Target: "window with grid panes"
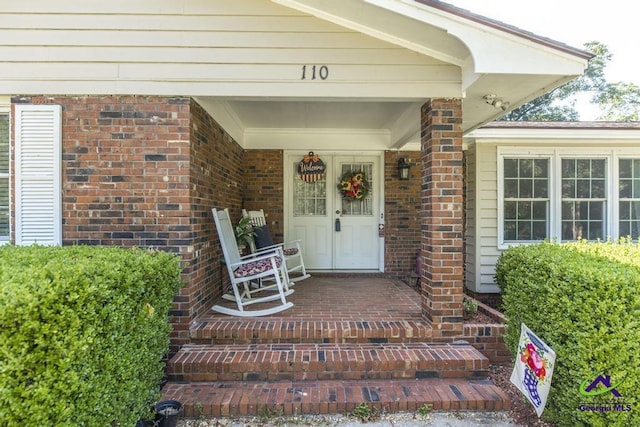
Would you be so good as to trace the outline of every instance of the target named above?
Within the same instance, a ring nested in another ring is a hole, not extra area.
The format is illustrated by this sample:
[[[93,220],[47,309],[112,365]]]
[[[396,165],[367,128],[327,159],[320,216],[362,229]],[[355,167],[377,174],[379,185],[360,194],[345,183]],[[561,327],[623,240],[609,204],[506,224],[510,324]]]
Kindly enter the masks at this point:
[[[321,180],[313,182],[306,182],[300,179],[294,179],[293,192],[294,190],[293,204],[294,216],[327,216],[327,210],[326,173]],[[297,170],[297,163],[294,163],[294,177]]]
[[[605,229],[606,197],[606,159],[584,159],[562,158],[561,163],[561,237],[563,241],[568,240],[587,239],[591,240],[602,239],[606,237]]]
[[[503,189],[504,193],[503,202],[503,224],[504,240],[510,242],[542,241],[549,236],[549,158],[505,158],[503,166]]]
[[[630,237],[634,240],[638,240],[640,233],[640,159],[619,159],[619,237]]]

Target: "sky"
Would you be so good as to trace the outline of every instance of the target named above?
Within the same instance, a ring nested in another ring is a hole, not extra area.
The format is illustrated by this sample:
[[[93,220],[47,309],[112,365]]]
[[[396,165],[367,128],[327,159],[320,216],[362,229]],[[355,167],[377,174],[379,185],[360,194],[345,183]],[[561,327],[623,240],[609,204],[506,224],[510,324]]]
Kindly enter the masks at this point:
[[[609,0],[605,1],[585,0],[537,0],[533,1],[515,0],[443,0],[443,1],[468,10],[477,14],[489,17],[548,38],[582,49],[587,41],[597,41],[607,46],[612,56],[611,60],[605,70],[605,76],[608,82],[630,82],[640,86],[640,23],[638,19],[640,7],[634,0]],[[596,112],[584,106],[581,110],[581,120],[593,119]]]

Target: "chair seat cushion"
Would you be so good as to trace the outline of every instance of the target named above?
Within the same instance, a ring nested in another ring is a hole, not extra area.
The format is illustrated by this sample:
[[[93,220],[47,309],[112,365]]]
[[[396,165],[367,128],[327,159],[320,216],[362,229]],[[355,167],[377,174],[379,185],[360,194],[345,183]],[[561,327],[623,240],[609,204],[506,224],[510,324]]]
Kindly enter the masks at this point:
[[[283,252],[284,256],[290,256],[295,255],[298,253],[298,249],[296,248],[286,248],[288,249],[283,249]]]
[[[259,249],[265,248],[271,246],[275,244],[271,235],[266,225],[261,226],[253,228],[255,234],[255,238],[254,238],[256,246]]]
[[[268,259],[264,259],[244,264],[236,268],[233,273],[236,278],[248,277],[263,273],[272,269],[271,258],[266,258]],[[276,264],[279,268],[283,260],[279,257],[273,257],[276,261]]]

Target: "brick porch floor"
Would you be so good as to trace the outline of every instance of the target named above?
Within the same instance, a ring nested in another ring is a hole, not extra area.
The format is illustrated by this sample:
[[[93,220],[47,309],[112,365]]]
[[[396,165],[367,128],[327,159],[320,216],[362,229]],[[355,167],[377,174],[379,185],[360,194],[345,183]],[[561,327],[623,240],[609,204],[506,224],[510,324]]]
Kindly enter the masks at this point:
[[[294,285],[295,292],[286,299],[294,303],[294,307],[271,317],[280,319],[329,320],[421,320],[420,297],[416,291],[401,281],[382,277],[367,277],[362,275],[353,277],[346,276],[322,275],[315,275]],[[228,316],[210,311],[200,320],[219,319],[228,319]]]
[[[180,400],[184,405],[186,417],[259,415],[268,409],[287,414],[338,413],[351,410],[363,402],[390,412],[415,410],[425,403],[437,410],[504,410],[510,406],[507,397],[488,380],[489,360],[469,344],[430,343],[431,327],[421,319],[420,294],[400,280],[371,276],[343,277],[318,275],[294,285],[295,292],[288,298],[295,306],[274,316],[239,318],[208,312],[193,323],[190,332],[192,342],[172,358],[167,367],[169,382],[163,390],[163,398]]]
[[[343,277],[322,276],[310,278],[293,286],[295,291],[288,299],[295,307],[273,316],[257,318],[235,318],[219,314],[212,311],[199,318],[190,331],[193,343],[223,343],[312,342],[317,343],[338,342],[397,342],[428,341],[431,336],[431,327],[422,321],[418,293],[401,281],[377,277]]]

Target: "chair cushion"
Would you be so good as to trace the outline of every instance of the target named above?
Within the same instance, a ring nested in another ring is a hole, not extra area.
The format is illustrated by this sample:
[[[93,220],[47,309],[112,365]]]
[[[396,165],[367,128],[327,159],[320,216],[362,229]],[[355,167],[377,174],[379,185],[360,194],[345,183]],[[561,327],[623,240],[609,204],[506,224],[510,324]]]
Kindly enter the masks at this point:
[[[298,253],[298,249],[296,248],[286,248],[288,249],[283,249],[283,252],[284,256],[290,256],[295,255]]]
[[[255,236],[254,240],[257,248],[261,249],[275,244],[266,225],[258,227],[254,227]]]
[[[238,278],[251,276],[266,272],[272,269],[271,258],[269,258],[247,263],[242,265],[234,270],[234,276]],[[279,256],[275,258],[278,268],[281,264],[282,260]]]

